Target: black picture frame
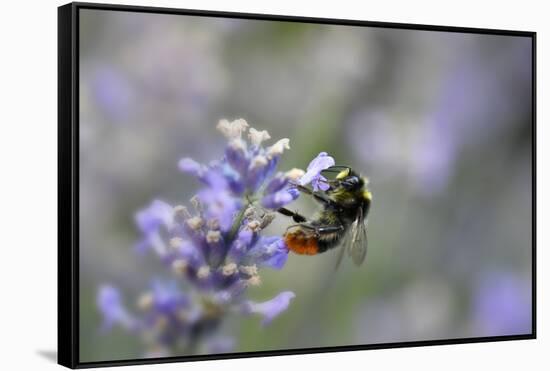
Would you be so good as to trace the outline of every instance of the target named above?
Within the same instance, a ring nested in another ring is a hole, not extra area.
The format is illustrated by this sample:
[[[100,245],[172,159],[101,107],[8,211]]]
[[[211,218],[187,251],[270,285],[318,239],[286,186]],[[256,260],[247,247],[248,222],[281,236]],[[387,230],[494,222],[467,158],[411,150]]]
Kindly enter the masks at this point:
[[[149,7],[76,2],[58,7],[58,363],[69,368],[80,368],[208,360],[347,351],[376,349],[487,342],[530,339],[536,339],[536,153],[536,32],[395,23],[259,14]],[[184,15],[311,23],[385,28],[515,36],[531,38],[532,45],[532,199],[532,329],[530,334],[509,336],[499,336],[437,340],[299,349],[222,354],[183,356],[172,357],[85,362],[79,361],[79,140],[79,12],[83,9],[90,9],[114,11],[127,11],[145,13]]]

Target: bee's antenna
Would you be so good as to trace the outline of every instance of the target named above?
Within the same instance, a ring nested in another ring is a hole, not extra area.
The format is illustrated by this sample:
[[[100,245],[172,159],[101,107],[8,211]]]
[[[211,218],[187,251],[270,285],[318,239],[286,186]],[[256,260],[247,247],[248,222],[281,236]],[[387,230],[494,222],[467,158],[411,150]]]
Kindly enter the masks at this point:
[[[321,171],[322,172],[338,173],[342,171],[343,170],[351,170],[351,167],[343,165],[335,165]]]
[[[345,165],[334,165],[324,170],[333,169],[349,169],[352,167]]]

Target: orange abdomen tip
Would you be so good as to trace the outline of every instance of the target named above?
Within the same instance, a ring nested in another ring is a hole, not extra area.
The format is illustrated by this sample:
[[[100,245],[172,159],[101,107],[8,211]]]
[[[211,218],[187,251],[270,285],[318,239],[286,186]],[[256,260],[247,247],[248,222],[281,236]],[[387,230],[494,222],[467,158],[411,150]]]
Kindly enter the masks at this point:
[[[297,254],[304,255],[316,255],[318,252],[318,246],[316,238],[312,236],[307,236],[302,232],[298,230],[284,235],[284,239],[286,244],[290,250]]]

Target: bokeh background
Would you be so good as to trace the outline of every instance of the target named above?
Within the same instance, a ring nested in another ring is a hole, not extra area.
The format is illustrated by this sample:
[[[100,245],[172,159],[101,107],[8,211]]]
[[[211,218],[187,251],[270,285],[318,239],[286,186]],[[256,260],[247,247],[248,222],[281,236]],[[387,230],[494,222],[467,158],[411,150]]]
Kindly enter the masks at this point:
[[[251,126],[269,131],[273,139],[290,137],[291,150],[284,154],[280,169],[303,168],[322,150],[369,177],[374,200],[368,222],[369,248],[366,264],[359,269],[346,261],[334,275],[335,252],[312,257],[291,255],[283,272],[262,270],[263,285],[251,289],[250,296],[260,302],[283,290],[294,290],[296,297],[287,311],[264,329],[257,318],[236,319],[225,329],[237,338],[236,351],[250,351],[520,334],[531,332],[532,160],[531,40],[525,37],[295,23],[91,10],[80,10],[80,350],[82,362],[142,357],[140,341],[117,329],[106,335],[98,331],[101,320],[95,304],[97,286],[108,281],[122,288],[129,305],[152,279],[167,274],[154,256],[137,256],[132,248],[139,237],[133,214],[156,197],[173,204],[185,203],[197,189],[195,181],[177,170],[178,159],[188,156],[205,163],[222,156],[224,140],[214,128],[220,118],[245,118]],[[292,207],[309,216],[318,206],[302,196]],[[272,233],[282,233],[290,221],[280,216],[270,228]]]

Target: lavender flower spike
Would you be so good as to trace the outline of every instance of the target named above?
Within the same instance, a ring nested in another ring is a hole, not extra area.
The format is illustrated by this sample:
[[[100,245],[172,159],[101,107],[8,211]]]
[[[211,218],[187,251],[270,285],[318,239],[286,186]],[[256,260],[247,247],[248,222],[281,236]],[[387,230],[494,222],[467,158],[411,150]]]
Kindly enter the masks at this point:
[[[321,175],[322,171],[330,167],[335,165],[335,161],[333,157],[329,156],[326,152],[321,152],[318,156],[311,161],[307,168],[306,172],[298,181],[300,185],[304,186],[311,183],[314,191],[320,190],[325,191],[329,188],[329,186],[325,177]]]
[[[173,276],[173,280],[166,282],[153,281],[152,288],[147,288],[137,301],[137,307],[131,314],[122,306],[119,291],[111,286],[101,287],[98,297],[98,307],[104,315],[107,329],[117,322],[147,340],[143,355],[163,355],[195,353],[208,348],[221,348],[229,352],[234,340],[222,337],[219,330],[225,318],[235,313],[247,315],[255,313],[263,315],[265,325],[287,309],[294,294],[286,290],[265,303],[255,303],[247,297],[248,287],[261,285],[261,270],[266,269],[283,269],[288,257],[288,249],[280,235],[266,236],[264,231],[276,215],[275,210],[295,200],[299,195],[294,182],[305,173],[296,169],[286,172],[276,172],[278,163],[284,151],[290,148],[289,139],[280,139],[270,146],[263,146],[270,138],[269,132],[252,129],[244,119],[233,121],[221,120],[217,127],[228,140],[223,158],[203,165],[189,158],[181,159],[178,166],[181,171],[196,178],[201,187],[190,201],[191,207],[170,205],[160,200],[153,201],[148,207],[136,213],[136,222],[143,236],[138,246],[142,252],[154,252]],[[248,129],[248,136],[243,135]]]

